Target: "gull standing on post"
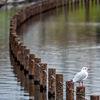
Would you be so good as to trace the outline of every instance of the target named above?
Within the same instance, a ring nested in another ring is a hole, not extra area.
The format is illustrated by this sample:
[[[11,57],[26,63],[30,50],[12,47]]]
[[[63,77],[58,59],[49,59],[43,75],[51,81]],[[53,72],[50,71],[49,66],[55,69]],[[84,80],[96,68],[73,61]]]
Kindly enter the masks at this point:
[[[78,72],[70,82],[79,82],[79,88],[80,86],[80,82],[82,82],[82,87],[85,87],[83,86],[83,82],[88,76],[88,71],[91,70],[86,67],[83,67],[80,72]]]

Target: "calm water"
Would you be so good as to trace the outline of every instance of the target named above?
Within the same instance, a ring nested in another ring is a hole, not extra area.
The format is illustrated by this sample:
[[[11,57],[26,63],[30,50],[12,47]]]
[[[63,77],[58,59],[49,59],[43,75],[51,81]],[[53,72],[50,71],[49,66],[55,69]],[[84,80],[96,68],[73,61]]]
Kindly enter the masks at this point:
[[[32,18],[22,25],[20,29],[18,29],[18,33],[20,34],[21,39],[27,47],[31,49],[31,53],[35,53],[36,57],[40,57],[42,58],[42,62],[44,62],[48,64],[48,68],[56,68],[56,72],[59,73],[63,73],[64,77],[64,83],[65,85],[65,81],[72,79],[76,72],[80,71],[83,66],[86,66],[91,69],[88,79],[84,81],[84,85],[86,88],[86,98],[89,98],[89,95],[94,94],[99,95],[100,93],[100,85],[99,87],[100,81],[100,73],[99,75],[100,67],[100,53],[99,55],[100,49],[100,13],[99,15],[100,10],[99,3],[94,2],[90,2],[85,8],[85,3],[81,3],[72,6],[59,8],[37,16]],[[41,93],[39,89],[39,85],[34,86],[33,81],[34,80],[28,80],[28,76],[24,76],[22,71],[20,71],[19,67],[14,61],[13,57],[9,53],[9,22],[12,16],[17,10],[8,10],[4,9],[6,10],[0,10],[0,64],[0,100],[35,100],[47,100],[47,92]],[[64,88],[64,100],[65,100],[65,86]],[[77,82],[74,87],[78,86]]]
[[[64,82],[73,78],[76,73],[76,72],[80,71],[83,66],[85,66],[91,69],[89,73],[89,75],[88,79],[84,82],[84,86],[86,87],[86,98],[89,98],[89,95],[93,94],[98,95],[100,94],[100,73],[99,75],[100,67],[100,18],[100,6],[98,1],[96,2],[91,2],[88,4],[82,3],[80,2],[79,4],[75,5],[69,5],[69,7],[58,8],[55,10],[50,11],[32,18],[26,22],[23,26],[18,29],[18,33],[20,34],[20,37],[26,47],[31,49],[31,53],[37,54],[36,55],[36,57],[40,57],[42,58],[42,62],[44,62],[48,64],[48,68],[56,68],[56,72],[59,73],[63,73],[64,77]],[[64,100],[65,100],[65,86],[64,88]],[[78,86],[77,82],[74,87]]]

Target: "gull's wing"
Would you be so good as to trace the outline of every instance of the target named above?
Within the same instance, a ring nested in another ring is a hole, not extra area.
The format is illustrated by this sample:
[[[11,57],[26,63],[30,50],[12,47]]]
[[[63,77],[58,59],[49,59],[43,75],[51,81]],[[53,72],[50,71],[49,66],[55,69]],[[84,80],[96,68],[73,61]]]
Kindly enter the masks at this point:
[[[73,82],[79,82],[85,79],[87,76],[85,72],[78,72],[73,79]]]

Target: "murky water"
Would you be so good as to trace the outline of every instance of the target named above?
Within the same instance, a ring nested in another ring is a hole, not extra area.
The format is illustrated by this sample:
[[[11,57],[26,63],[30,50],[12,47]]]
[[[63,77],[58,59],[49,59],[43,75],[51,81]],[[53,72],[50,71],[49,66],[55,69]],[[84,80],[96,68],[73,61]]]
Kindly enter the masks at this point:
[[[99,75],[100,67],[100,53],[99,55],[100,47],[100,16],[99,12],[100,10],[100,6],[98,2],[91,2],[87,5],[84,4],[86,3],[79,3],[79,4],[67,7],[58,8],[54,10],[45,13],[32,18],[22,25],[20,29],[18,29],[18,33],[19,33],[22,40],[27,47],[31,49],[31,53],[35,53],[36,57],[40,57],[42,58],[42,62],[44,62],[48,64],[48,68],[56,68],[56,72],[59,73],[63,73],[64,77],[64,85],[66,81],[72,79],[76,72],[80,71],[83,66],[86,66],[91,69],[89,73],[89,77],[85,82],[84,80],[84,85],[86,88],[86,98],[89,98],[89,95],[94,94],[99,95],[100,93],[100,85],[99,87],[100,81],[100,73]],[[20,71],[19,67],[14,61],[13,57],[9,53],[9,22],[12,16],[17,10],[12,9],[14,10],[1,10],[0,13],[0,67],[0,100],[34,100],[34,98],[37,100],[46,100],[47,98],[47,94],[44,90],[44,93],[41,93],[39,89],[39,85],[35,85],[34,87],[33,80],[28,80],[28,76],[24,76],[23,71]],[[65,100],[65,86],[64,87],[64,100]],[[77,82],[74,87],[78,86]]]
[[[100,81],[100,73],[99,75],[100,67],[100,40],[99,42],[100,36],[100,15],[99,10],[100,12],[100,6],[98,1],[96,2],[94,1],[86,4],[81,2],[78,4],[67,7],[59,8],[53,10],[37,16],[32,18],[25,23],[18,31],[20,35],[20,37],[23,42],[27,47],[28,48],[30,48],[31,52],[32,53],[36,54],[36,57],[40,57],[42,58],[42,62],[44,62],[48,64],[48,68],[56,68],[56,72],[59,73],[63,73],[64,77],[64,85],[67,80],[68,80],[72,79],[75,74],[79,71],[80,71],[83,66],[85,66],[91,69],[89,73],[89,77],[85,82],[84,80],[84,85],[86,88],[86,98],[89,98],[89,95],[96,94],[94,95],[99,95],[100,93],[100,85],[99,87]],[[65,86],[64,88],[64,100],[65,100]],[[74,87],[78,86],[77,82]]]

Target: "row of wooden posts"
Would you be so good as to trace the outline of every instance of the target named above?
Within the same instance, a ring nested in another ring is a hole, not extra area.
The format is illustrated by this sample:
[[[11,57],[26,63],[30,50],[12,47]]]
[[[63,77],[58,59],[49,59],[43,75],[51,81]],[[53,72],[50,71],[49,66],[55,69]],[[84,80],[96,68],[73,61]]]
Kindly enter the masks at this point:
[[[23,45],[23,43],[20,39],[16,32],[17,28],[20,27],[21,24],[31,17],[44,12],[60,6],[66,5],[67,6],[69,2],[69,1],[72,2],[73,0],[50,0],[52,1],[48,0],[50,1],[44,1],[38,2],[27,7],[23,8],[17,13],[14,15],[10,22],[10,49],[11,53],[16,61],[17,61],[18,65],[20,65],[20,69],[23,70],[24,70],[24,74],[28,74],[29,75],[29,79],[34,79],[34,84],[40,84],[40,89],[45,90],[46,90],[47,86],[47,72],[48,74],[48,91],[49,97],[57,95],[56,96],[56,100],[63,100],[63,74],[56,74],[56,69],[54,68],[49,68],[47,71],[47,63],[41,63],[41,58],[37,58],[36,59],[35,54],[30,54],[30,49]],[[66,81],[66,100],[74,100],[74,83],[69,83],[71,82]],[[76,99],[79,100],[85,100],[85,88],[83,87],[77,87],[76,92]],[[91,100],[99,100],[99,96],[91,96]],[[79,2],[79,0],[75,0],[75,3]]]

